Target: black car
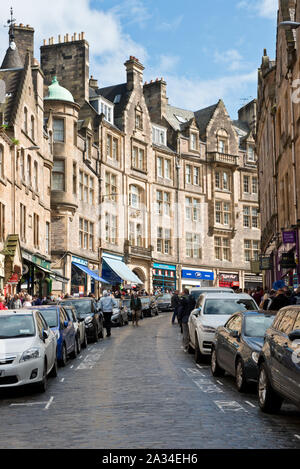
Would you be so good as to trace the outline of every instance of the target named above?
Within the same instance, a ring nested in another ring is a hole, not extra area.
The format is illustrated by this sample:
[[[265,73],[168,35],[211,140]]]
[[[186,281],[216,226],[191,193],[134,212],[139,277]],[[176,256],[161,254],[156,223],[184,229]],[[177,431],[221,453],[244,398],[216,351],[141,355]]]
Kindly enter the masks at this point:
[[[165,293],[167,294],[165,294],[158,296],[156,300],[159,313],[160,312],[168,312],[173,311],[173,309],[171,305],[171,294]]]
[[[264,343],[259,358],[259,363],[258,397],[260,407],[263,412],[270,413],[274,413],[279,411],[284,399],[290,401],[300,408],[300,306],[288,306],[279,310],[272,326],[266,332]]]
[[[236,381],[236,385],[239,392],[244,392],[248,389],[249,382],[258,380],[258,363],[259,355],[263,345],[263,339],[267,329],[270,327],[274,320],[276,313],[269,311],[243,311],[232,315],[228,321],[217,329],[213,346],[212,345],[211,368],[213,376],[222,376],[226,372],[235,377]]]
[[[71,305],[75,307],[77,313],[78,319],[84,319],[86,332],[87,337],[89,341],[97,342],[99,338],[103,338],[104,334],[104,328],[103,326],[104,320],[102,312],[98,309],[96,301],[92,298],[70,298],[61,300],[61,305]]]

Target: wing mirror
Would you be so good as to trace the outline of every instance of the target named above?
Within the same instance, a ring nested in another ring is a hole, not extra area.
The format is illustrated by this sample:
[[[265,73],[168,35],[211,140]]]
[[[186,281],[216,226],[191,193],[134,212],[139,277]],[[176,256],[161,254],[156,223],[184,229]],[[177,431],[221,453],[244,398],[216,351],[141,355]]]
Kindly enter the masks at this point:
[[[194,310],[192,314],[196,317],[200,316],[201,308],[198,308]]]
[[[293,331],[288,335],[290,341],[300,340],[300,330],[298,329]]]
[[[43,340],[45,340],[49,338],[49,334],[48,331],[44,330],[43,331],[42,336]]]
[[[238,339],[240,337],[240,333],[239,332],[235,330],[236,331],[230,331],[230,335],[233,339],[234,338]]]
[[[67,328],[69,323],[67,322],[69,321],[64,321],[64,327]]]

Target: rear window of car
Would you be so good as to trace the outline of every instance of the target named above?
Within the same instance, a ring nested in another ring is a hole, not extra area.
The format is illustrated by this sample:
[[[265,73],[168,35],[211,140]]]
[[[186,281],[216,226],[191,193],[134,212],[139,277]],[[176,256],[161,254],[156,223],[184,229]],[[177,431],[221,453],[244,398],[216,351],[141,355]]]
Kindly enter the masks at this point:
[[[249,310],[257,310],[257,307],[252,299],[227,299],[221,298],[223,299],[207,299],[205,303],[204,310],[203,314],[208,315],[231,315],[235,313],[244,311]]]
[[[76,310],[79,317],[90,315],[92,312],[92,306],[91,301],[81,300],[67,300],[62,303],[62,306],[69,305],[70,305],[74,306]]]
[[[163,301],[170,301],[171,299],[171,295],[167,294],[165,295],[163,295],[159,297],[158,296],[158,300]]]
[[[16,315],[10,316],[6,315],[2,316],[1,314],[0,319],[0,339],[18,338],[35,336],[35,325],[34,320],[32,315]]]
[[[50,328],[53,327],[57,327],[58,325],[58,320],[57,309],[55,308],[50,308],[52,309],[39,310],[40,313],[43,317],[47,323]]]
[[[245,319],[245,326],[244,335],[248,337],[264,337],[265,334],[267,329],[273,324],[275,316],[266,316],[262,315],[258,316],[254,315],[256,316],[247,316]]]
[[[199,298],[201,294],[206,293],[229,293],[233,292],[229,289],[222,289],[213,291],[211,290],[207,290],[204,288],[205,289],[193,290],[192,290],[190,294],[197,300]]]

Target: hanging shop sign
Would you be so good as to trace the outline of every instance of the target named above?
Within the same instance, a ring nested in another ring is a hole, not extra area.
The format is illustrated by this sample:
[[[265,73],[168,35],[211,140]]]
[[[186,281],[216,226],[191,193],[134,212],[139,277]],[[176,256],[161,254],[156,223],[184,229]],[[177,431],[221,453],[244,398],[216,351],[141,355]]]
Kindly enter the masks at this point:
[[[17,273],[14,273],[10,278],[7,283],[10,284],[18,284],[19,282],[19,278]]]
[[[260,270],[273,270],[273,265],[272,258],[269,256],[260,256]]]
[[[290,252],[288,253],[283,253],[281,257],[280,265],[282,269],[293,269],[297,267],[297,265],[295,261],[295,257],[294,252]]]
[[[296,232],[294,231],[284,231],[283,230],[282,235],[283,244],[295,244],[296,242]]]

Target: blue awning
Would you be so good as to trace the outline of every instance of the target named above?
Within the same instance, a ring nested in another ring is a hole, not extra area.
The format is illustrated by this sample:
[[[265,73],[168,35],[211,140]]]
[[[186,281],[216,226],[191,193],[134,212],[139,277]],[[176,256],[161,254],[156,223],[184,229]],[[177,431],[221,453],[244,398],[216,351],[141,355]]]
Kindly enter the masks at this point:
[[[78,268],[84,272],[89,275],[96,280],[100,282],[105,283],[107,284],[108,282],[104,280],[104,279],[100,277],[94,272],[85,266],[78,264],[74,262],[72,263]]]
[[[125,263],[120,260],[111,258],[109,257],[102,257],[105,262],[113,272],[115,272],[119,278],[133,284],[139,285],[143,285],[140,279],[133,273]]]

